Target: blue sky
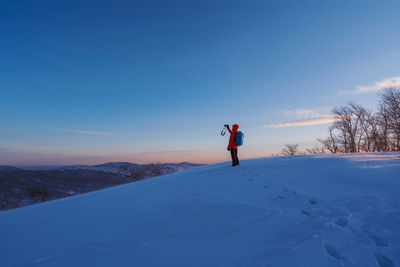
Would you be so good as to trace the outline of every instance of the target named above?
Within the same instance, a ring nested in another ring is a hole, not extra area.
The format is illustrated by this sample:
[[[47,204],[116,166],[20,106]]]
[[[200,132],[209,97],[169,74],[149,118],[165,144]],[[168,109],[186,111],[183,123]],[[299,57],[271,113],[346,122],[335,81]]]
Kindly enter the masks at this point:
[[[174,162],[178,161],[211,162],[230,160],[226,149],[227,138],[219,135],[224,123],[238,123],[245,134],[245,143],[238,154],[242,157],[260,157],[275,153],[286,143],[298,143],[302,149],[317,144],[316,138],[325,137],[329,123],[322,123],[332,108],[353,101],[371,108],[375,106],[380,85],[388,80],[400,81],[400,1],[294,1],[5,1],[0,10],[0,128],[0,164],[23,165],[98,163],[107,161],[156,162]],[[308,120],[320,117],[319,124],[309,125]]]

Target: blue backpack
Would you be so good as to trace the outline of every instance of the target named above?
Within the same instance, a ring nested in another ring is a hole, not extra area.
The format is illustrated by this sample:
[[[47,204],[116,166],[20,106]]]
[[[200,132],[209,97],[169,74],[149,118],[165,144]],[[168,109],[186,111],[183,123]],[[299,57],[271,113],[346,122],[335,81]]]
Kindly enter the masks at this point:
[[[244,134],[240,131],[239,130],[236,134],[235,143],[236,146],[241,146],[243,144]]]

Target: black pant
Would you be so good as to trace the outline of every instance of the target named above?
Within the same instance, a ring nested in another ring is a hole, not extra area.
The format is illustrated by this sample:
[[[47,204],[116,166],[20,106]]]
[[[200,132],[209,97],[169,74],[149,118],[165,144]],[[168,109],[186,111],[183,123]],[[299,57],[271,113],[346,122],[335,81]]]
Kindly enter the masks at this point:
[[[232,148],[230,149],[232,160],[232,166],[234,166],[239,165],[238,154],[237,156],[238,150],[233,148]]]

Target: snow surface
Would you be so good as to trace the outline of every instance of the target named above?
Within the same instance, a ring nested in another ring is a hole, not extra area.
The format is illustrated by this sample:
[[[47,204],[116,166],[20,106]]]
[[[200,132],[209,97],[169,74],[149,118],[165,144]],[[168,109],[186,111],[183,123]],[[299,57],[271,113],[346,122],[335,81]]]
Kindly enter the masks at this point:
[[[232,168],[228,162],[200,167],[161,177],[123,185],[95,192],[27,207],[0,212],[0,266],[215,266],[319,266],[376,266],[381,267],[400,266],[400,153],[375,154],[331,155],[282,157],[242,160],[240,166]]]

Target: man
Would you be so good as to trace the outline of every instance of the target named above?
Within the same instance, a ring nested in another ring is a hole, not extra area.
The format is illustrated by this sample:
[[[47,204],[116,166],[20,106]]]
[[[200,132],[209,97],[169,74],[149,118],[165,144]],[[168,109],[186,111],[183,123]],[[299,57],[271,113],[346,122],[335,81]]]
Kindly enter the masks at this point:
[[[229,125],[225,125],[227,128],[230,134],[229,144],[228,145],[227,150],[230,151],[232,159],[232,166],[234,166],[239,165],[238,154],[237,156],[238,151],[238,147],[235,143],[236,135],[239,128],[239,126],[238,124],[234,124],[232,127],[232,131],[229,127]]]

